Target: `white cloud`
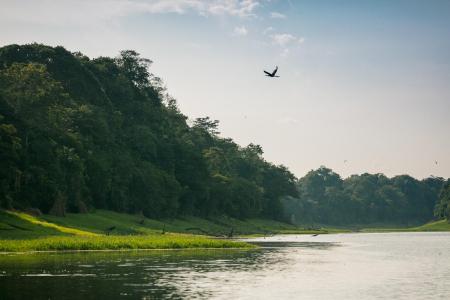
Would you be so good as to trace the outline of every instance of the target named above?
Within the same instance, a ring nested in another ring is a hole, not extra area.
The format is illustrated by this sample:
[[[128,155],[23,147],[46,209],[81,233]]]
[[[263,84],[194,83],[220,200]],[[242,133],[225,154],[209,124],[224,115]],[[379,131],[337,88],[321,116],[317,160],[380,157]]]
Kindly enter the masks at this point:
[[[282,47],[286,46],[297,39],[296,37],[290,34],[286,33],[281,33],[283,34],[276,34],[270,35],[271,39],[272,39],[272,43],[278,45]]]
[[[254,10],[260,5],[260,0],[149,0],[145,1],[141,0],[127,0],[128,5],[133,6],[139,10],[154,13],[173,13],[184,14],[191,11],[196,12],[202,15],[225,15],[243,17],[255,16]]]
[[[246,17],[255,16],[254,11],[260,5],[259,1],[255,0],[222,0],[210,1],[201,1],[207,6],[207,10],[210,14],[223,15],[229,15],[233,16]]]
[[[286,17],[287,16],[283,14],[278,12],[271,12],[270,14],[270,18],[279,19],[285,19]]]
[[[270,35],[270,37],[272,41],[273,44],[278,45],[282,47],[285,47],[292,44],[292,43],[297,42],[298,44],[302,44],[303,43],[305,39],[302,37],[299,38],[291,34],[287,33],[284,33],[280,34],[274,34]]]
[[[161,14],[168,13],[183,14],[194,13],[205,16],[217,16],[252,17],[256,16],[256,10],[260,5],[261,0],[98,0],[94,1],[82,0],[60,0],[56,1],[48,0],[39,0],[41,1],[27,0],[20,1],[12,0],[0,0],[2,8],[0,11],[0,22],[13,21],[42,24],[73,23],[77,24],[84,23],[95,23],[116,18],[142,13]]]
[[[243,26],[239,27],[235,27],[233,33],[233,35],[238,36],[246,36],[248,34],[248,30]]]
[[[278,34],[273,34],[269,35],[272,44],[280,47],[281,51],[280,56],[284,58],[288,57],[290,53],[292,48],[296,48],[306,40],[302,37],[297,37],[291,34],[287,33],[280,33]]]

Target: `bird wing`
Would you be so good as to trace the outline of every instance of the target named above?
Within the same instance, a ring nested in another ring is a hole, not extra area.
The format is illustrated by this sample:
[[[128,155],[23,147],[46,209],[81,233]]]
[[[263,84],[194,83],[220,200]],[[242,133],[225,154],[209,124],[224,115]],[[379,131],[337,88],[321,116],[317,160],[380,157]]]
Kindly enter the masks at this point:
[[[273,76],[277,73],[278,67],[276,67],[274,71],[273,71],[271,75]]]
[[[270,76],[272,75],[272,74],[264,70],[264,74],[265,73]]]

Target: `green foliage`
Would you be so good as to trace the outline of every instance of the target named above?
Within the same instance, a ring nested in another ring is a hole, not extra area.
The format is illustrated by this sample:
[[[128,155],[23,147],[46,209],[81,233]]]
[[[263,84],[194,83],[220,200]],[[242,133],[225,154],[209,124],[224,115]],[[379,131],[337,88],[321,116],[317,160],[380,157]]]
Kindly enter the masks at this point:
[[[391,224],[415,224],[424,223],[432,219],[433,211],[438,199],[439,192],[444,182],[442,178],[431,177],[420,181],[406,175],[396,176],[392,178],[388,178],[382,174],[372,174],[352,175],[344,180],[337,174],[328,168],[322,167],[316,170],[311,171],[304,177],[299,180],[297,186],[299,193],[299,198],[292,197],[284,200],[285,208],[299,224],[332,224],[337,225],[386,223]],[[442,211],[440,207],[438,214],[443,217]]]
[[[446,219],[450,220],[450,180],[447,180],[440,193],[439,197],[439,201],[436,206],[435,211],[435,216],[440,219],[446,218]]]
[[[140,214],[154,218],[170,218],[189,215],[206,217],[226,215],[237,218],[264,217],[283,219],[283,214],[280,199],[284,196],[295,194],[294,176],[284,167],[272,165],[263,159],[261,146],[251,144],[243,148],[231,140],[219,137],[218,122],[207,117],[196,119],[192,127],[186,123],[187,117],[180,113],[173,98],[168,95],[161,80],[149,71],[151,62],[132,50],[123,50],[117,58],[100,57],[92,60],[80,53],[71,53],[61,47],[54,48],[37,44],[24,45],[10,45],[0,49],[0,190],[0,205],[4,208],[25,209],[29,207],[39,208],[43,212],[64,215],[66,211],[75,213],[97,208]]]
[[[299,180],[284,166],[276,166],[264,160],[262,147],[252,144],[242,147],[231,139],[219,137],[218,121],[207,117],[197,118],[191,127],[187,123],[187,117],[180,112],[174,99],[168,95],[161,80],[149,71],[152,62],[132,50],[123,50],[117,58],[100,57],[92,60],[80,53],[71,53],[63,48],[31,44],[27,45],[11,45],[0,48],[0,207],[8,209],[39,208],[42,212],[63,215],[67,213],[83,213],[95,209],[107,209],[161,219],[166,218],[195,217],[218,219],[224,216],[241,219],[250,218],[266,218],[311,224],[419,223],[429,221],[435,212],[437,218],[448,218],[450,213],[450,188],[444,189],[438,199],[444,179],[431,177],[420,181],[406,175],[389,178],[381,174],[354,175],[344,180],[331,170],[323,167],[309,173]]]

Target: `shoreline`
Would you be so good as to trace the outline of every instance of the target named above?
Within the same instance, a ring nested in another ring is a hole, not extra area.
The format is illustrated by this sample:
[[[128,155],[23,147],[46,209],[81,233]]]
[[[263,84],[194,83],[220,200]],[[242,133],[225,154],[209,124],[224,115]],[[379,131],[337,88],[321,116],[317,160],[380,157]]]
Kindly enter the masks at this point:
[[[234,249],[255,248],[255,246],[243,241],[231,240],[224,240],[213,239],[203,236],[172,234],[167,235],[127,236],[100,236],[92,237],[66,236],[46,237],[31,239],[7,240],[0,240],[0,253],[39,252],[51,252],[72,251],[76,252],[85,251],[108,251],[143,250],[164,250],[171,249],[175,250],[192,249]]]
[[[146,251],[150,252],[179,251],[228,251],[238,251],[257,250],[261,247],[244,241],[248,239],[264,237],[264,235],[252,234],[254,235],[246,235],[238,236],[234,239],[228,239],[230,240],[209,238],[205,236],[192,236],[193,239],[198,238],[204,239],[205,242],[211,240],[228,242],[224,247],[182,247],[160,248],[122,248],[112,249],[108,248],[100,249],[67,249],[45,250],[7,251],[0,251],[0,256],[14,255],[49,254],[89,253],[114,252],[142,252]],[[450,232],[447,230],[436,231],[416,230],[397,230],[393,229],[391,230],[355,231],[335,232],[319,233],[319,235],[338,234],[374,234],[405,233],[417,233],[421,232],[426,233],[441,233]],[[39,238],[37,239],[15,240],[0,240],[0,242],[5,242],[5,241],[18,243],[42,240],[47,238]],[[313,235],[310,233],[279,233],[265,237],[270,237],[280,235]],[[80,238],[75,236],[73,237],[63,237],[66,239],[76,240]],[[243,246],[234,247],[233,243],[245,245]],[[82,239],[89,239],[91,238],[82,237]],[[119,238],[123,239],[126,238],[122,236]]]
[[[225,251],[246,251],[257,250],[261,247],[255,246],[253,247],[240,247],[218,248],[220,247],[212,248],[203,247],[193,248],[155,248],[121,249],[92,249],[70,250],[40,250],[32,251],[10,252],[0,252],[0,256],[3,256],[16,254],[20,255],[35,254],[58,254],[81,253],[86,253],[113,252],[143,252],[147,251],[151,252],[166,251],[192,251],[196,250],[205,251],[218,251],[216,250]]]
[[[160,250],[229,249],[249,249],[257,247],[244,241],[250,238],[269,237],[275,235],[315,235],[349,233],[427,232],[443,232],[450,231],[450,223],[446,220],[437,221],[414,227],[398,227],[394,224],[372,224],[348,226],[307,225],[296,225],[265,219],[253,219],[241,220],[229,218],[203,219],[191,217],[168,220],[154,220],[139,216],[101,210],[86,214],[69,214],[65,217],[57,217],[46,215],[37,217],[20,212],[2,211],[0,213],[0,254],[24,253],[47,253],[64,252],[105,251]]]

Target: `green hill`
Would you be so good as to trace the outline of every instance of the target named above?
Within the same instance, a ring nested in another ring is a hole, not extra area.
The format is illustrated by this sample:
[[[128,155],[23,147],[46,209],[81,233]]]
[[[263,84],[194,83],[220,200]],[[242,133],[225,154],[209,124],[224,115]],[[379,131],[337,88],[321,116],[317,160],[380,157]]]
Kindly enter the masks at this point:
[[[177,219],[155,220],[138,215],[132,215],[103,210],[98,210],[92,213],[81,214],[77,213],[69,213],[64,217],[45,215],[37,217],[20,212],[0,210],[0,252],[76,250],[112,250],[135,249],[163,249],[186,248],[248,248],[253,246],[246,243],[224,239],[230,235],[253,234],[269,234],[289,231],[304,232],[295,226],[275,221],[254,219],[245,221],[227,217],[217,218],[213,221],[194,217],[189,217]],[[213,238],[212,236],[222,237],[222,239]]]
[[[0,211],[0,239],[23,239],[53,236],[92,236],[109,234],[114,235],[159,235],[164,232],[195,234],[226,237],[233,231],[233,236],[253,234],[268,234],[288,232],[308,232],[296,226],[272,220],[258,219],[249,219],[245,221],[223,216],[208,220],[190,216],[185,218],[156,220],[137,215],[126,214],[103,210],[96,210],[95,212],[86,214],[70,213],[63,217],[47,215],[35,217],[22,213],[7,211]],[[106,229],[114,227],[110,232]]]
[[[412,228],[412,230],[417,231],[450,231],[450,222],[447,220],[438,220],[440,221],[431,222],[418,227]]]
[[[85,213],[94,209],[104,209],[156,218],[227,216],[237,218],[258,218],[283,219],[283,212],[280,200],[283,196],[296,194],[294,177],[284,166],[276,166],[264,160],[261,147],[252,143],[245,147],[237,145],[232,139],[219,137],[218,122],[207,117],[196,119],[192,125],[186,124],[187,117],[180,112],[174,99],[167,94],[160,79],[150,72],[151,61],[140,57],[134,50],[122,51],[117,58],[102,57],[91,59],[79,53],[72,53],[63,48],[33,44],[29,45],[11,45],[0,48],[0,206],[6,209],[38,208],[44,213],[62,216],[68,213]]]
[[[117,57],[100,57],[92,59],[78,52],[72,53],[61,47],[31,44],[27,45],[11,45],[0,48],[0,209],[42,212],[46,221],[99,233],[105,228],[115,226],[117,232],[123,234],[137,234],[160,230],[162,226],[174,231],[223,235],[231,228],[242,233],[281,232],[297,232],[302,230],[279,222],[288,220],[302,224],[322,224],[349,227],[356,224],[408,227],[427,222],[434,217],[447,218],[450,212],[450,180],[433,176],[419,180],[405,174],[389,178],[382,174],[360,174],[345,178],[323,166],[298,179],[285,167],[272,164],[263,158],[263,149],[257,144],[242,146],[220,135],[218,121],[208,117],[198,118],[188,124],[188,117],[181,113],[175,100],[167,92],[160,78],[151,73],[151,61],[130,50],[121,51]],[[140,226],[130,216],[137,216],[150,225]],[[29,226],[20,220],[10,220],[17,228]],[[45,234],[55,234],[55,227],[44,227]],[[12,233],[13,225],[2,231]],[[29,232],[31,236],[41,234]]]

